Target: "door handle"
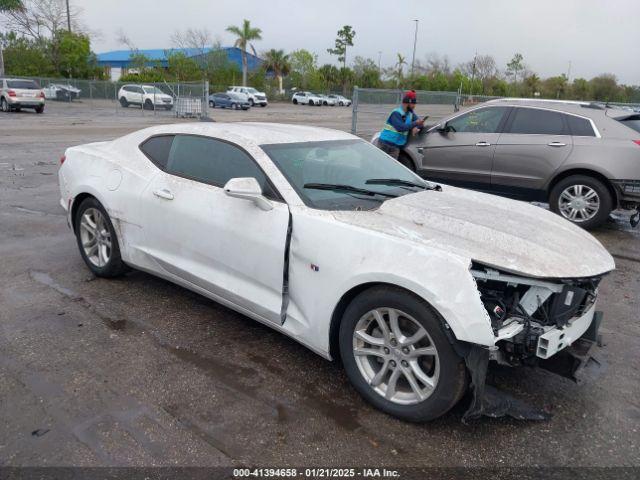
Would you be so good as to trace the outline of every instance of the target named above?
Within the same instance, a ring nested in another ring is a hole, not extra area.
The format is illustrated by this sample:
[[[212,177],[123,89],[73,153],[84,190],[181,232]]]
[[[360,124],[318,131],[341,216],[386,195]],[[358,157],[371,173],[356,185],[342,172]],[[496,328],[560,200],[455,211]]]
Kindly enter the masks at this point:
[[[482,142],[478,142],[474,145],[478,146],[482,146],[482,147],[486,146],[490,146],[491,145],[490,143],[485,141],[480,141]]]
[[[167,189],[162,189],[160,190],[156,190],[152,193],[156,196],[167,200],[172,200],[174,199],[174,195]]]
[[[566,146],[566,143],[559,142],[555,141],[554,141],[547,144],[548,146],[557,147],[561,147]]]
[[[424,147],[417,147],[417,150],[418,154],[423,154],[424,150]]]

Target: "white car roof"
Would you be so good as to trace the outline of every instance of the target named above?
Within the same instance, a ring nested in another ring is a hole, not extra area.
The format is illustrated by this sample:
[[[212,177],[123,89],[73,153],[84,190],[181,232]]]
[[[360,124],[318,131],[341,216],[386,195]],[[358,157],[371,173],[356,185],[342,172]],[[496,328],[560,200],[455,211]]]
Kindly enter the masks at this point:
[[[340,140],[359,139],[357,137],[342,131],[326,128],[298,125],[271,123],[247,122],[223,123],[199,122],[197,123],[186,123],[163,125],[152,127],[136,132],[144,138],[154,135],[169,133],[202,135],[218,138],[236,143],[241,146],[250,146],[268,144],[279,144],[317,141]]]

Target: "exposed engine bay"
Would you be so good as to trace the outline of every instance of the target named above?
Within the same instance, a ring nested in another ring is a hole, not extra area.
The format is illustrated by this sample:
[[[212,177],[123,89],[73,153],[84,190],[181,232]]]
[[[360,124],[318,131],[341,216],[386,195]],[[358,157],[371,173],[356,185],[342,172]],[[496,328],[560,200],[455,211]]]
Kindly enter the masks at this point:
[[[547,359],[574,342],[588,330],[595,316],[594,308],[597,295],[597,289],[602,276],[592,278],[541,280],[514,275],[478,265],[473,265],[471,272],[475,279],[484,305],[490,318],[498,349],[492,352],[491,358],[501,363],[514,366],[521,365],[536,365],[540,359]]]

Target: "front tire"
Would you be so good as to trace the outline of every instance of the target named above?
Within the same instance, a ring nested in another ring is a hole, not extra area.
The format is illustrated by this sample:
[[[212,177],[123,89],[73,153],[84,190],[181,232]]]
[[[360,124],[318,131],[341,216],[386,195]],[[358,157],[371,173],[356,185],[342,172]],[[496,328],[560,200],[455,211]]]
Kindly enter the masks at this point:
[[[311,100],[309,100],[308,104],[309,106],[313,106],[314,104],[315,103]]]
[[[129,104],[126,98],[124,96],[122,97],[121,97],[119,101],[122,107],[127,108]]]
[[[86,265],[96,276],[109,278],[121,275],[127,271],[127,267],[122,260],[119,248],[118,237],[106,211],[99,201],[92,196],[82,201],[76,213],[74,221],[76,238],[80,253]]]
[[[37,114],[42,114],[44,111],[44,105],[36,107],[34,109]]]
[[[595,228],[603,224],[607,219],[613,208],[613,198],[608,188],[601,180],[585,175],[573,175],[558,182],[551,191],[549,198],[550,209],[564,218],[585,229]]]
[[[370,288],[358,295],[348,306],[340,323],[339,338],[340,353],[345,370],[355,389],[369,402],[382,411],[404,420],[415,422],[424,422],[442,416],[458,402],[466,389],[466,371],[463,359],[457,355],[443,330],[440,317],[425,301],[400,288],[388,286]]]
[[[253,107],[255,106],[255,103],[252,97],[251,99],[250,97],[249,102],[252,108]]]
[[[146,110],[154,110],[154,105],[152,101],[148,99],[144,101],[143,105],[143,109]]]

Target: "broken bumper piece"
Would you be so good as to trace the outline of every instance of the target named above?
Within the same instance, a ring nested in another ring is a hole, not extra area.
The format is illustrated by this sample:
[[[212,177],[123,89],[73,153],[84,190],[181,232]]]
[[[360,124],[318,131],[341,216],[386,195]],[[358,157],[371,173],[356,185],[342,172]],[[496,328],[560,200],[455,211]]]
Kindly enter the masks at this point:
[[[464,356],[465,362],[471,378],[472,400],[462,419],[463,423],[485,416],[493,418],[508,416],[521,420],[547,420],[551,418],[551,414],[541,409],[536,408],[486,383],[486,377],[490,356],[490,351],[482,346],[474,345],[469,347]],[[603,362],[593,356],[595,347],[601,344],[598,332],[603,316],[602,312],[595,312],[593,319],[588,329],[571,345],[561,350],[555,355],[549,358],[539,360],[537,365],[547,370],[570,379],[580,384],[593,379],[603,371]]]

